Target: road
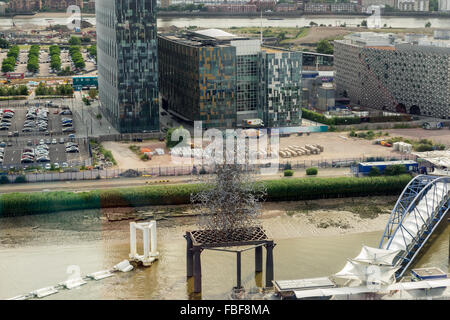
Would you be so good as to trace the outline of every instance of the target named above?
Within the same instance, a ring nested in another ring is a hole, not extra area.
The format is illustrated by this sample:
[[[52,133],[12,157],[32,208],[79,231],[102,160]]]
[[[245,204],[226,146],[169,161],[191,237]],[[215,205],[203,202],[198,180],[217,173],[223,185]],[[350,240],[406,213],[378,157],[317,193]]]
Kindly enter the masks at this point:
[[[85,191],[99,189],[107,189],[144,186],[153,185],[170,185],[184,183],[194,183],[199,181],[196,176],[187,175],[183,176],[159,177],[146,178],[142,177],[136,178],[118,178],[94,180],[64,181],[37,183],[18,184],[0,185],[0,193],[25,192],[60,191]],[[320,169],[318,176],[321,177],[328,177],[351,176],[349,168],[336,168],[334,169]],[[282,173],[272,175],[258,176],[257,180],[273,180],[282,178],[287,179],[282,177]],[[295,172],[294,177],[306,177],[304,169]]]

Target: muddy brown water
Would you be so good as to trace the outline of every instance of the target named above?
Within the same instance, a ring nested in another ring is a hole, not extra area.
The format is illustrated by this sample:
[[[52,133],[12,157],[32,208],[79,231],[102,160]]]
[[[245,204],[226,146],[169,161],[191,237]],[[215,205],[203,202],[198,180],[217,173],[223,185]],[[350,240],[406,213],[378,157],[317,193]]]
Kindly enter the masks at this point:
[[[113,223],[106,221],[100,211],[90,210],[11,218],[0,219],[0,299],[4,299],[56,284],[67,279],[73,272],[80,271],[81,275],[110,268],[117,263],[128,257],[129,247],[128,220]],[[212,251],[202,252],[203,291],[201,296],[191,294],[193,284],[185,278],[185,241],[182,236],[184,231],[192,222],[192,218],[174,218],[158,221],[158,248],[161,258],[150,268],[138,268],[129,273],[121,273],[100,281],[90,281],[82,287],[71,290],[63,290],[44,299],[227,299],[236,280],[235,258],[234,254]],[[275,279],[297,279],[310,277],[327,276],[339,271],[345,264],[347,258],[352,258],[358,254],[363,244],[370,246],[378,246],[383,230],[374,232],[275,239],[276,245],[274,252]],[[449,273],[448,257],[450,228],[445,221],[416,263],[414,267],[436,266]],[[262,285],[264,274],[256,278],[253,271],[254,259],[252,252],[245,252],[242,258],[242,282],[247,290],[255,290]]]

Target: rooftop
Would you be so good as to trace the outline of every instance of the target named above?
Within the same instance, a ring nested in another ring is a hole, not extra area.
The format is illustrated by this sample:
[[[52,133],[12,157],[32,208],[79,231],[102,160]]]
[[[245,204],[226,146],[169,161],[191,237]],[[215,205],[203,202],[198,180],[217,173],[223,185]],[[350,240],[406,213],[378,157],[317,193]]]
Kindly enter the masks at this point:
[[[202,30],[193,32],[193,34],[194,34],[207,37],[216,39],[221,40],[235,39],[240,37],[233,34],[224,31],[219,29],[204,29],[206,30]]]

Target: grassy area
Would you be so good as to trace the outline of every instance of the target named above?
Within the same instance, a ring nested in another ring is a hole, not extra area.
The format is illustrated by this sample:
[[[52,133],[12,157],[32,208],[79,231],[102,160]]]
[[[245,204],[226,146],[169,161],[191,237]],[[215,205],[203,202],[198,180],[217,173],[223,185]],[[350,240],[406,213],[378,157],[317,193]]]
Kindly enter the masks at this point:
[[[0,199],[0,217],[15,216],[31,214],[38,214],[69,210],[127,207],[136,207],[150,205],[170,205],[189,204],[191,194],[199,191],[207,186],[200,184],[181,184],[179,185],[162,185],[139,187],[110,189],[81,192],[68,192],[64,191],[50,192],[18,193],[1,194]],[[362,178],[350,177],[328,178],[297,178],[263,181],[257,183],[263,183],[267,188],[267,201],[291,201],[336,198],[400,194],[403,189],[412,178],[408,175],[387,177],[368,177]]]

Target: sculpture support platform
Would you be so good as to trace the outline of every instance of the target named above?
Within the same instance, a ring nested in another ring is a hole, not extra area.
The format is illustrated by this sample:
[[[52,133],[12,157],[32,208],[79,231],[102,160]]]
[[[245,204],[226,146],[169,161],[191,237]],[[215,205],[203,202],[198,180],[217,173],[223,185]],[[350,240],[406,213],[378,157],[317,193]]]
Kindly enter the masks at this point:
[[[255,248],[255,273],[262,272],[263,258],[262,247],[266,247],[266,287],[273,287],[272,282],[274,278],[273,257],[273,250],[275,243],[267,237],[263,229],[259,227],[234,230],[231,232],[222,232],[214,230],[205,230],[187,231],[184,237],[187,241],[186,256],[186,264],[187,278],[194,277],[194,293],[199,293],[202,291],[201,254],[203,250],[212,250],[236,253],[237,274],[236,289],[242,288],[241,279],[241,253]],[[244,247],[248,248],[238,249],[232,249],[229,247]]]

